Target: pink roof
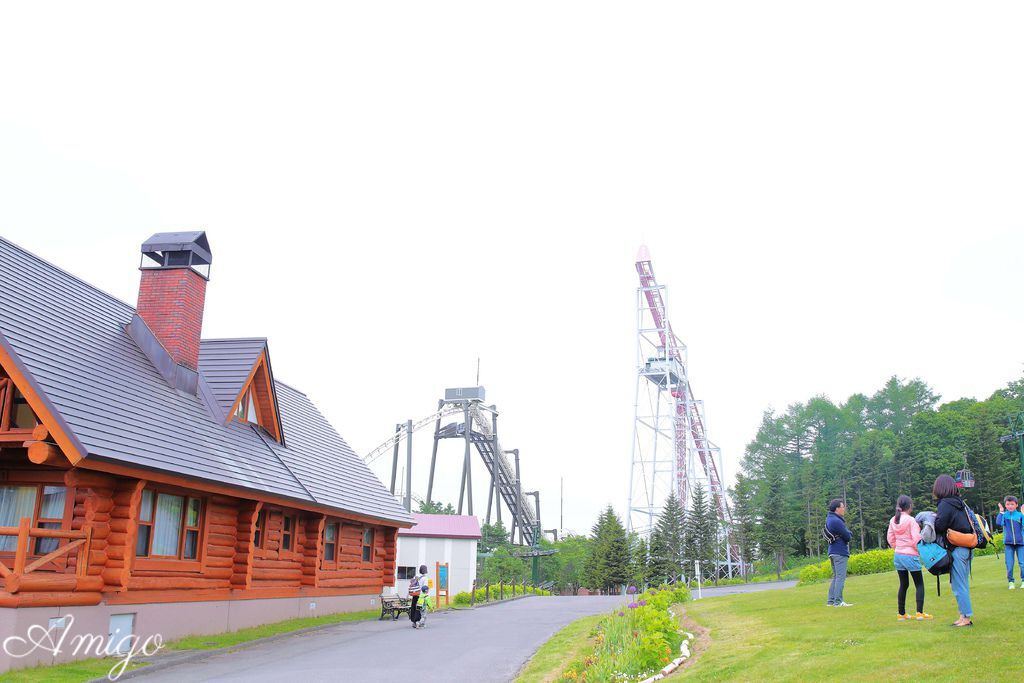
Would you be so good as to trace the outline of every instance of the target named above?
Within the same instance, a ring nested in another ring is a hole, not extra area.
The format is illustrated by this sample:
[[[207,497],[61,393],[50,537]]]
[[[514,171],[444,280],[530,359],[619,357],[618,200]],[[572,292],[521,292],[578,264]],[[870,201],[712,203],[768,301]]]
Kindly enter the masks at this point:
[[[444,515],[434,514],[412,513],[415,523],[412,528],[400,528],[397,536],[456,538],[467,538],[478,539],[482,537],[479,522],[475,516]]]

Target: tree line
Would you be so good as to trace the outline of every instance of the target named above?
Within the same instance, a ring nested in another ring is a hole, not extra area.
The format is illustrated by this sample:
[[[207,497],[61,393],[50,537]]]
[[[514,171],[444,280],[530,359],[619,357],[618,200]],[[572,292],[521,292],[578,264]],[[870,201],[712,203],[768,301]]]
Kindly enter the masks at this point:
[[[1001,444],[999,437],[1008,431],[1007,419],[1024,409],[1024,379],[1014,381],[982,401],[966,398],[940,404],[940,398],[921,378],[905,381],[893,376],[874,395],[855,394],[838,404],[821,395],[789,406],[784,412],[765,411],[755,438],[747,445],[741,464],[742,471],[730,493],[733,523],[731,534],[746,561],[764,559],[775,562],[780,571],[789,557],[819,557],[828,550],[820,530],[824,526],[828,501],[837,497],[846,501],[846,522],[855,536],[851,546],[860,551],[885,546],[885,534],[898,494],[911,495],[916,511],[935,509],[930,490],[937,475],[969,468],[977,485],[964,489],[965,500],[980,514],[994,519],[997,501],[1007,494],[1020,494],[1020,463],[1016,443]]]

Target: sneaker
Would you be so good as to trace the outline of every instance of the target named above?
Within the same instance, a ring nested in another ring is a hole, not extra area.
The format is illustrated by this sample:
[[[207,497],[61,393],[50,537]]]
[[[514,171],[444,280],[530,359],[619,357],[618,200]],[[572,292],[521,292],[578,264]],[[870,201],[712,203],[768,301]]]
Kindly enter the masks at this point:
[[[898,614],[897,617],[897,621],[906,621],[911,619],[912,618],[908,615],[904,614]]]
[[[1009,590],[1014,590],[1015,588],[1015,586],[1013,582],[1011,580],[1009,583]]]
[[[853,605],[844,601],[835,606],[842,607],[852,607]]]
[[[925,620],[934,618],[932,617],[934,616],[927,613],[921,612],[917,612],[914,618],[919,621]]]

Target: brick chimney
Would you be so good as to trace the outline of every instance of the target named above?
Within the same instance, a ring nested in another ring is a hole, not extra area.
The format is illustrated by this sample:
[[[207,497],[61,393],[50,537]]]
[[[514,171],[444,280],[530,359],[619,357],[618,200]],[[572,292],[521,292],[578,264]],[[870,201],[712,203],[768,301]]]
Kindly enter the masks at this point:
[[[141,279],[136,313],[146,324],[174,363],[194,372],[198,371],[198,362],[206,286],[212,257],[205,232],[177,232],[155,234],[142,245]]]

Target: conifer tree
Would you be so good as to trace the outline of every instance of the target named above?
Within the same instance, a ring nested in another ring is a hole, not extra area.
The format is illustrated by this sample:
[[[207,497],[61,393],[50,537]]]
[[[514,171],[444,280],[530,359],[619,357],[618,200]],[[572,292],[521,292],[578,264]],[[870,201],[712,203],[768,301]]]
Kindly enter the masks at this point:
[[[666,500],[661,514],[652,533],[650,547],[652,578],[657,581],[664,581],[680,575],[683,571],[685,535],[685,516],[677,496],[672,492]]]

